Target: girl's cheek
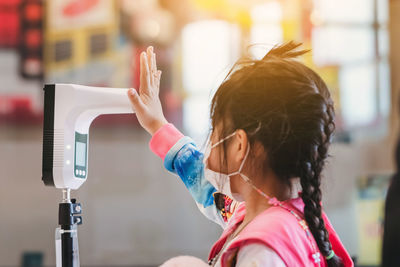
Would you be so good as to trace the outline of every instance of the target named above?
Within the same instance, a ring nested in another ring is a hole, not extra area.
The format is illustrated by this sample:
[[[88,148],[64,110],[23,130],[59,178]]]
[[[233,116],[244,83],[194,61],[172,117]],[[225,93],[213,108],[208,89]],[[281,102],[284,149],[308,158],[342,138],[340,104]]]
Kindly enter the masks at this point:
[[[212,149],[208,160],[208,165],[210,169],[214,171],[218,172],[222,171],[220,169],[220,163],[218,158],[218,154],[216,153],[215,149]]]
[[[217,147],[212,149],[208,162],[208,165],[211,170],[222,173],[227,174],[227,170],[223,160],[223,156],[221,150],[220,150],[222,146],[221,145]]]

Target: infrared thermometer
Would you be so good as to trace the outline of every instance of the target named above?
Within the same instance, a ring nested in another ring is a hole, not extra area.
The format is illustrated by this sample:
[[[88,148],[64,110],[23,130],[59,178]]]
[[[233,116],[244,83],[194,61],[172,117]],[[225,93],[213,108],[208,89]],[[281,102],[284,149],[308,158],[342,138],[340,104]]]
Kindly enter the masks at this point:
[[[105,114],[119,114],[134,113],[131,104],[127,95],[128,88],[116,88],[94,87],[72,84],[46,84],[44,87],[44,113],[43,138],[42,179],[45,185],[63,189],[69,189],[76,190],[85,182],[88,176],[88,161],[89,129],[93,120],[100,115]]]

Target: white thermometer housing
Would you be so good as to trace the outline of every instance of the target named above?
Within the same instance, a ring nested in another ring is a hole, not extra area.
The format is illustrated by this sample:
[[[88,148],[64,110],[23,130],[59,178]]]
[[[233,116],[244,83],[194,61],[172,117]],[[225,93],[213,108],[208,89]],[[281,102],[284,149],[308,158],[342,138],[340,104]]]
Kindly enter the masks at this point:
[[[43,135],[42,178],[45,185],[52,186],[64,189],[77,189],[86,181],[88,174],[88,157],[89,135],[89,128],[93,120],[100,115],[105,114],[115,114],[134,113],[127,95],[128,88],[116,88],[94,87],[71,84],[46,84],[44,87],[44,112]]]

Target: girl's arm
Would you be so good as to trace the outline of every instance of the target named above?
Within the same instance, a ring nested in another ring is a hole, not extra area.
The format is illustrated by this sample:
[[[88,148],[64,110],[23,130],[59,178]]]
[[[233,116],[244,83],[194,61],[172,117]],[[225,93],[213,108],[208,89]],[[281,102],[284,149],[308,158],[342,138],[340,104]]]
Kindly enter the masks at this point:
[[[158,130],[154,134],[150,142],[150,149],[162,159],[163,159],[165,168],[179,176],[191,194],[201,212],[209,219],[220,224],[224,229],[237,204],[225,196],[217,193],[215,188],[205,179],[204,174],[203,154],[197,148],[193,140],[179,132],[172,124],[165,124]],[[214,196],[218,198],[216,202]]]
[[[164,166],[170,171],[179,175],[182,180],[195,200],[200,210],[210,219],[218,223],[224,227],[229,217],[229,213],[235,205],[232,201],[217,194],[215,189],[204,177],[203,155],[197,148],[194,142],[188,137],[183,136],[173,125],[168,123],[163,114],[161,103],[159,97],[159,88],[161,75],[161,71],[157,70],[155,54],[152,47],[148,47],[147,52],[142,52],[140,56],[140,86],[138,91],[131,89],[128,92],[128,96],[141,126],[153,136],[150,145],[151,149],[164,160]],[[218,196],[218,201],[214,201],[214,196]],[[218,209],[215,203],[219,204]]]

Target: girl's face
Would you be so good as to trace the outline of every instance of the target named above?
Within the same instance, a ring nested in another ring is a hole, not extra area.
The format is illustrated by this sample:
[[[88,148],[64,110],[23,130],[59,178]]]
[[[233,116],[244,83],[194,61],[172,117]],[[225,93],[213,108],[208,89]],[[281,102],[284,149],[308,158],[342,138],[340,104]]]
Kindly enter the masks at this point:
[[[248,144],[247,135],[243,130],[236,130],[234,135],[211,149],[210,154],[208,160],[208,166],[211,170],[222,173],[227,174],[235,172],[239,169],[240,165],[243,161]],[[246,183],[237,175],[230,177],[231,185],[231,191],[234,193],[240,193],[240,189]],[[211,145],[215,144],[222,139],[226,137],[222,135],[222,124],[217,124],[210,136]],[[246,162],[242,171],[245,172],[247,163]]]

